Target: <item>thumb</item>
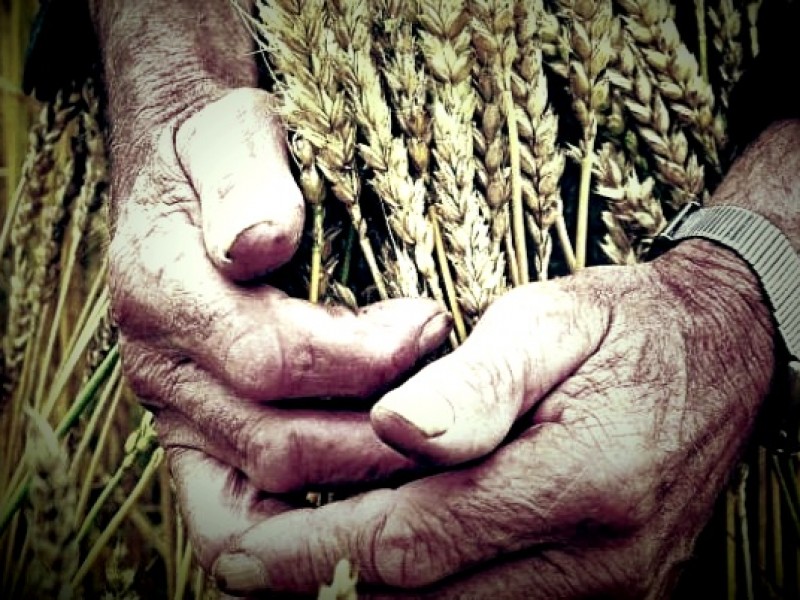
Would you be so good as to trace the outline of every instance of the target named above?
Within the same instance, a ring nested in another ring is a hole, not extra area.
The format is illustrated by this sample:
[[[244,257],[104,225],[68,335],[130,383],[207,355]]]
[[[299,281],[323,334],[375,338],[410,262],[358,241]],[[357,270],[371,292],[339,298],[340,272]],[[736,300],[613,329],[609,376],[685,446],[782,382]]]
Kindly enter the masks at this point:
[[[242,88],[231,91],[205,107],[182,124],[177,133],[175,143],[177,154],[200,200],[203,234],[207,253],[217,268],[233,280],[247,280],[263,274],[287,262],[295,252],[301,236],[304,214],[303,200],[288,165],[283,131],[275,116],[270,95],[264,91],[250,88]]]
[[[609,312],[598,304],[579,300],[576,295],[563,290],[557,282],[524,286],[511,291],[492,305],[465,343],[451,354],[429,365],[403,385],[387,394],[373,407],[371,415],[373,426],[385,443],[408,455],[442,464],[456,464],[481,457],[495,449],[509,432],[516,419],[572,374],[600,346],[609,322]]]

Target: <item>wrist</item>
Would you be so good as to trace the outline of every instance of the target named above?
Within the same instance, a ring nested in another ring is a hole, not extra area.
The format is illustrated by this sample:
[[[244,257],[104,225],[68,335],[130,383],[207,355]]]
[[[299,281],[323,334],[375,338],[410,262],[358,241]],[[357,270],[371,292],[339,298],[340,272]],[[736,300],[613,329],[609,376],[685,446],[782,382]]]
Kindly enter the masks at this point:
[[[702,346],[715,347],[720,345],[711,343],[710,337],[726,337],[722,352],[711,358],[720,368],[720,377],[730,378],[742,376],[743,398],[750,412],[757,412],[771,388],[775,367],[776,331],[767,300],[758,279],[747,263],[732,251],[710,241],[699,239],[690,239],[680,243],[652,263],[659,279],[676,298],[687,314],[688,327],[692,328],[691,337],[698,339],[701,348],[698,357],[702,356]],[[735,364],[746,364],[746,374],[729,372],[728,368]]]
[[[92,0],[91,10],[102,53],[112,139],[112,158],[117,165],[138,165],[166,127],[173,131],[202,107],[217,99],[232,88],[257,86],[257,76],[252,50],[252,40],[233,4],[227,0],[204,3],[202,16],[198,14],[197,5],[187,0],[164,3],[153,0],[130,2],[123,0]]]

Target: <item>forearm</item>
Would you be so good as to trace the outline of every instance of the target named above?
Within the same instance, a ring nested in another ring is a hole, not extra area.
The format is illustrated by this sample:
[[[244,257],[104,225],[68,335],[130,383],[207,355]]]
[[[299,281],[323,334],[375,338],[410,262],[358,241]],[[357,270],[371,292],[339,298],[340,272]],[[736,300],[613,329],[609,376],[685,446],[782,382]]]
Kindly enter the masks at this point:
[[[229,0],[215,0],[199,4],[191,0],[176,0],[168,2],[157,0],[90,0],[91,11],[102,51],[112,137],[112,159],[136,165],[141,152],[152,142],[151,136],[165,124],[175,127],[201,107],[217,97],[227,88],[257,85],[257,75],[252,51],[253,42],[234,3]],[[241,10],[248,11],[250,7],[240,2]]]
[[[658,261],[662,272],[684,290],[687,301],[692,304],[700,320],[706,322],[709,335],[718,335],[721,328],[731,331],[740,331],[740,342],[727,349],[732,353],[748,354],[748,375],[755,383],[754,392],[748,395],[748,402],[730,408],[741,412],[747,421],[758,411],[771,383],[775,366],[774,349],[777,344],[775,328],[766,299],[756,277],[747,264],[730,250],[704,240],[690,240],[679,245]],[[732,166],[707,206],[733,205],[754,211],[767,218],[788,237],[796,250],[800,253],[800,120],[788,120],[772,124],[755,140]],[[730,364],[730,357],[720,356],[721,362]]]
[[[767,218],[788,237],[796,251],[800,252],[800,119],[775,122],[761,134],[732,166],[724,180],[706,205],[734,205],[754,211]]]

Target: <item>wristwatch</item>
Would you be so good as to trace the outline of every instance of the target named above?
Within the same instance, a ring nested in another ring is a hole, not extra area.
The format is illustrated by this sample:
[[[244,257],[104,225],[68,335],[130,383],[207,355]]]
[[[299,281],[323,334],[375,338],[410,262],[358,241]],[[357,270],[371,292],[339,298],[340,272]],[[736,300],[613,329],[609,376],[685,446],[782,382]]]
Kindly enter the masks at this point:
[[[707,239],[732,250],[749,265],[760,281],[763,293],[769,304],[777,331],[784,347],[788,360],[783,362],[787,370],[786,377],[777,376],[773,396],[783,396],[783,401],[776,400],[782,407],[775,416],[780,421],[777,444],[778,448],[790,451],[800,450],[800,257],[784,234],[766,218],[754,212],[735,206],[717,206],[705,208],[695,201],[685,205],[654,241],[651,257],[656,256],[683,240],[693,238]]]

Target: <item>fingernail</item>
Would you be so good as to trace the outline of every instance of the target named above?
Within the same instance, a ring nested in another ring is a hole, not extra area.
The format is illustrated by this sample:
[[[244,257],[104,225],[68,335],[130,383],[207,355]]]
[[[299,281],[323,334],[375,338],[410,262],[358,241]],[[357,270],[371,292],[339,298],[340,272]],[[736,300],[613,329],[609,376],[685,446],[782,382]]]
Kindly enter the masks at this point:
[[[422,401],[418,398],[410,399],[407,394],[399,393],[389,393],[373,408],[373,412],[378,419],[399,418],[413,427],[426,438],[432,438],[440,436],[450,429],[455,421],[455,415],[450,402],[443,398],[438,398]]]
[[[264,564],[256,558],[246,553],[239,552],[221,555],[214,564],[212,572],[220,589],[230,592],[249,593],[266,589],[268,585]]]
[[[418,342],[418,346],[419,354],[426,354],[442,343],[449,332],[452,323],[452,319],[449,313],[445,312],[436,315],[427,321],[420,331]]]

